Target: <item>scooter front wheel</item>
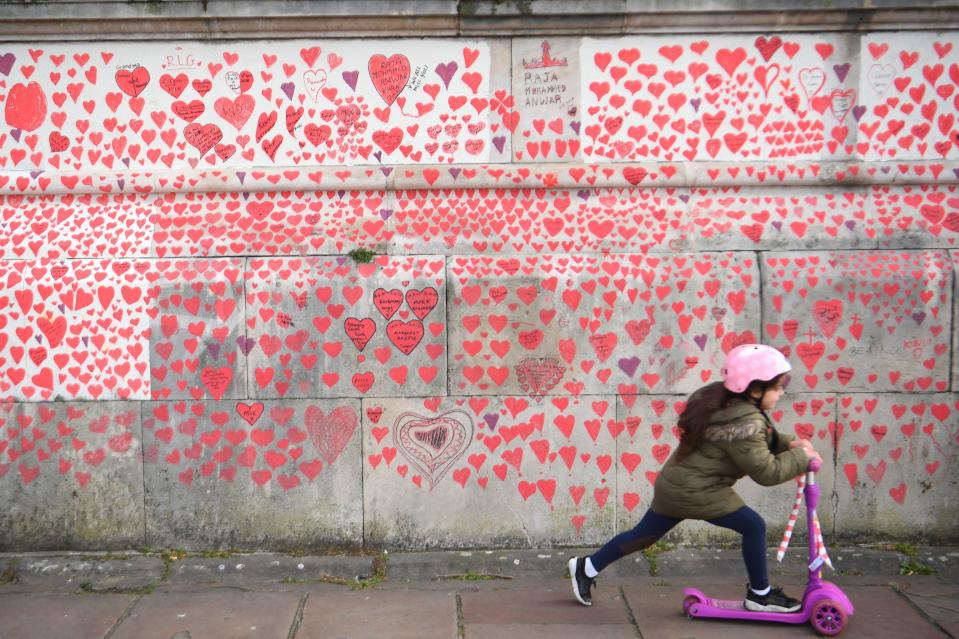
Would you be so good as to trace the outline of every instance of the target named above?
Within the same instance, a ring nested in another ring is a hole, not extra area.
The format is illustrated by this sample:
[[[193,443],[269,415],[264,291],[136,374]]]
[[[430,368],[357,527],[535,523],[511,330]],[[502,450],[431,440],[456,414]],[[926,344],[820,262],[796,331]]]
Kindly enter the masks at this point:
[[[822,635],[831,636],[837,635],[843,630],[848,618],[845,610],[840,602],[830,599],[823,599],[815,603],[811,612],[810,622],[814,629]]]

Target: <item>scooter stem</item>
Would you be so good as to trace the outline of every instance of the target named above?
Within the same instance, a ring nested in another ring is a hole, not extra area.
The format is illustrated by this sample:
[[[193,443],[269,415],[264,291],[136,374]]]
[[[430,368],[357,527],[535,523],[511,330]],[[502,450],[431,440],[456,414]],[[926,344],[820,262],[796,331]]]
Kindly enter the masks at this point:
[[[820,487],[815,481],[815,474],[812,470],[807,473],[804,491],[807,511],[807,529],[809,548],[809,557],[808,566],[817,566],[809,569],[809,580],[808,587],[813,587],[821,585],[821,562],[816,561],[819,557],[814,521],[820,495]]]

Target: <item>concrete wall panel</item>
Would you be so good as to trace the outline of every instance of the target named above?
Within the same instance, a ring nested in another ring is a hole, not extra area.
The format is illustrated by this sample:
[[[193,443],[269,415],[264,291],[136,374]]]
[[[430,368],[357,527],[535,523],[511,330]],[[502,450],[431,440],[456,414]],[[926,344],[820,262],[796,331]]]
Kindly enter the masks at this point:
[[[144,539],[143,470],[141,459],[140,402],[5,403],[0,406],[0,498],[4,505],[0,517],[0,547],[17,551],[54,549],[121,549],[142,547]]]
[[[949,389],[949,330],[952,309],[948,299],[951,270],[947,253],[940,251],[908,251],[838,252],[824,253],[767,253],[763,261],[763,275],[767,293],[764,297],[764,338],[795,360],[795,384],[807,390],[896,390],[935,392]]]
[[[5,232],[0,235],[0,259],[50,258],[95,258],[148,257],[150,253],[150,238],[153,208],[147,198],[138,194],[103,194],[93,195],[0,196],[0,216],[4,221],[2,227]]]
[[[252,397],[358,397],[380,393],[444,393],[446,388],[446,297],[444,260],[433,255],[414,258],[381,257],[370,263],[356,263],[351,258],[253,259],[248,262],[248,339],[251,344],[249,390]]]
[[[703,253],[659,258],[639,255],[578,256],[552,255],[508,259],[456,258],[449,265],[454,289],[451,313],[451,343],[456,345],[450,374],[453,391],[490,394],[505,390],[535,396],[569,393],[599,393],[601,389],[615,387],[622,393],[691,391],[715,373],[723,350],[733,344],[756,339],[759,301],[754,285],[758,277],[757,264],[751,257],[733,253]]]
[[[216,257],[238,255],[276,255],[343,254],[359,247],[383,253],[388,235],[386,223],[391,213],[382,191],[323,191],[319,192],[290,192],[225,193],[221,192],[168,194],[156,198],[156,222],[153,234],[153,249],[158,257]]]
[[[613,396],[581,396],[577,398],[562,397],[531,399],[525,396],[364,399],[364,498],[367,540],[374,545],[401,548],[513,547],[596,544],[612,534],[616,509],[615,438],[619,433]]]
[[[840,437],[838,449],[836,486],[837,502],[836,526],[846,538],[874,539],[881,537],[896,541],[906,534],[917,535],[926,540],[942,540],[951,538],[958,523],[953,503],[959,476],[956,460],[959,444],[955,435],[959,429],[959,398],[954,394],[938,394],[927,396],[912,394],[884,394],[874,396],[840,395]]]
[[[157,260],[150,263],[155,286],[156,304],[152,314],[150,361],[152,399],[215,399],[243,397],[246,372],[246,354],[250,351],[246,340],[244,282],[244,263],[241,258],[189,260]]]
[[[771,159],[820,159],[852,155],[855,132],[851,111],[855,101],[855,58],[858,38],[850,34],[791,34],[785,38],[745,35],[704,37],[696,36],[658,36],[599,39],[583,38],[580,53],[583,110],[583,157],[597,161],[648,160],[669,161]]]
[[[456,255],[577,252],[584,253],[665,252],[679,235],[688,197],[680,193],[667,193],[665,189],[583,189],[577,190],[457,189],[439,194],[427,191],[398,191],[392,225],[393,237],[392,244],[397,252],[440,253]]]
[[[362,539],[362,514],[360,469],[359,402],[350,399],[272,402],[201,401],[155,402],[144,416],[144,471],[147,545],[152,547],[203,548],[256,548],[264,546],[290,548],[359,545]]]

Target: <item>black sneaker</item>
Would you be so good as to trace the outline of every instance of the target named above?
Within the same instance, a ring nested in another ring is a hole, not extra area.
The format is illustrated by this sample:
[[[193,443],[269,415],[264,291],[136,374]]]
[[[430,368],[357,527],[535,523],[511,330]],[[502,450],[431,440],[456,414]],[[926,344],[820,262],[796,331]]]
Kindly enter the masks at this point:
[[[800,601],[787,596],[781,588],[771,588],[767,594],[763,595],[756,594],[752,589],[747,586],[747,593],[744,604],[747,610],[753,611],[774,612],[779,612],[786,613],[795,612],[801,609],[802,605]]]
[[[595,579],[587,577],[585,573],[585,560],[574,557],[568,561],[568,569],[572,584],[574,596],[582,605],[591,606],[591,590],[595,585]]]

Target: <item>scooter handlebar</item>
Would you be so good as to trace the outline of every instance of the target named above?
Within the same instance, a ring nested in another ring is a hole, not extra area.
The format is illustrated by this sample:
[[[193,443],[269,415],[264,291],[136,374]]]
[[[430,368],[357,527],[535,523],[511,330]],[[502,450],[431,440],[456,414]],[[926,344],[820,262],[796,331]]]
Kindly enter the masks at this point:
[[[822,465],[821,461],[817,459],[811,459],[808,466],[808,471],[813,472],[818,472]]]

